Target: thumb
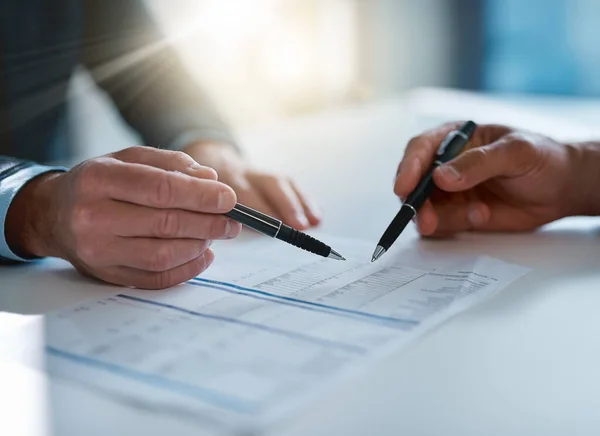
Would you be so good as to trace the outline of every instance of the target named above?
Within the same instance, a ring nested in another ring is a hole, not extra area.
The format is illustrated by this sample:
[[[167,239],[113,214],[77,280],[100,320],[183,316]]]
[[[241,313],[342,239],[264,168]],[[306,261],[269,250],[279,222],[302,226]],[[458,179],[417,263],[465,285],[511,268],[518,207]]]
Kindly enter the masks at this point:
[[[434,181],[440,189],[449,192],[463,191],[474,187],[490,179],[501,176],[508,177],[513,177],[523,174],[533,165],[534,161],[532,153],[534,149],[530,143],[513,138],[508,135],[497,141],[487,145],[470,149],[449,162],[437,168],[434,173]]]

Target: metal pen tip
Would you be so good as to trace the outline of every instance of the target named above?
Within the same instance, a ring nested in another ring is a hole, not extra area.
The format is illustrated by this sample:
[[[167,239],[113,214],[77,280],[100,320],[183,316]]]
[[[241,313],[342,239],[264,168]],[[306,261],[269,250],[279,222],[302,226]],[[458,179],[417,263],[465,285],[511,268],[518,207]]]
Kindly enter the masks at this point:
[[[346,260],[342,255],[335,251],[336,250],[331,249],[330,253],[328,256],[328,258],[332,258],[332,259],[345,261]]]
[[[380,258],[386,251],[382,246],[378,245],[375,250],[372,256],[372,262],[374,262]]]

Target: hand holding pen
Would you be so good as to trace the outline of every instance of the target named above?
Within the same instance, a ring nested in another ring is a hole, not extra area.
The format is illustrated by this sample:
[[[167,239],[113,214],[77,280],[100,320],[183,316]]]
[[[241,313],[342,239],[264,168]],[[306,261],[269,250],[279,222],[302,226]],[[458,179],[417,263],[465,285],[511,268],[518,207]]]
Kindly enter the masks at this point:
[[[574,215],[600,215],[600,198],[597,187],[600,181],[600,146],[594,142],[562,143],[546,136],[496,124],[478,125],[466,149],[451,161],[434,171],[433,179],[438,188],[420,210],[416,220],[419,233],[424,236],[447,237],[459,232],[470,231],[530,231],[555,220]],[[410,141],[399,168],[394,190],[401,199],[406,199],[418,183],[432,161],[438,147],[449,132],[459,129],[463,123],[454,122],[420,134]]]
[[[434,155],[427,155],[419,149],[413,159],[407,160],[410,171],[421,170],[423,162],[431,162],[428,169],[422,176],[412,191],[408,195],[401,208],[378,242],[372,257],[373,262],[380,258],[392,245],[408,224],[417,214],[423,205],[428,199],[435,187],[434,174],[437,169],[457,156],[463,149],[475,131],[476,125],[473,121],[467,121],[460,129],[450,131],[441,142],[435,141],[428,147],[429,152],[435,151]],[[410,142],[407,147],[407,155],[415,147],[414,142]]]

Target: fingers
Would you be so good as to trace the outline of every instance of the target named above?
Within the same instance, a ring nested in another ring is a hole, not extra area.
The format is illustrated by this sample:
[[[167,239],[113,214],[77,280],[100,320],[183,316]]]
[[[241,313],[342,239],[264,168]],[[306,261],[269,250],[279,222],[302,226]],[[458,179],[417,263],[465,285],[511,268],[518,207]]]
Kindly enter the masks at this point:
[[[416,186],[422,174],[421,170],[422,166],[421,162],[416,159],[411,159],[407,160],[403,160],[400,165],[394,187],[394,193],[403,200],[407,198],[410,193]]]
[[[168,288],[187,281],[195,277],[204,271],[211,265],[214,260],[214,254],[209,248],[199,256],[184,264],[169,270],[160,272],[153,272],[126,267],[116,267],[101,275],[100,278],[108,282],[123,286],[134,287],[144,289],[161,289]]]
[[[98,196],[105,195],[113,199],[149,207],[168,209],[181,209],[198,212],[211,213],[223,213],[232,209],[236,201],[236,196],[234,192],[229,186],[214,180],[194,178],[181,173],[166,171],[146,165],[125,163],[112,159],[97,159],[81,166],[80,188],[85,194]]]
[[[519,139],[512,135],[508,135],[493,143],[468,150],[456,158],[434,171],[434,180],[437,186],[446,191],[453,192],[467,190],[495,177],[516,177],[525,173],[535,166],[536,162],[535,155],[536,151],[531,143]]]
[[[279,217],[279,216],[273,207],[268,203],[260,192],[252,187],[249,187],[242,190],[237,189],[239,202],[250,207],[268,215],[275,217]]]
[[[303,207],[295,191],[287,180],[269,175],[261,175],[263,176],[253,178],[253,184],[263,195],[265,199],[282,219],[287,224],[298,229],[303,230],[310,226]]]
[[[319,210],[299,188],[292,182],[285,178],[279,177],[273,175],[260,172],[250,172],[248,175],[249,189],[256,191],[256,197],[260,196],[260,200],[268,205],[269,209],[273,211],[273,216],[281,218],[287,224],[301,230],[307,229],[308,227],[318,225],[321,221],[321,215]],[[252,207],[250,203],[244,203],[248,205]]]
[[[89,244],[78,252],[79,258],[86,264],[98,268],[103,268],[117,266],[129,267],[145,271],[160,272],[169,270],[187,263],[200,256],[208,247],[209,242],[205,240],[185,239],[172,239],[168,240],[145,238],[114,238],[105,244]]]
[[[419,233],[425,236],[430,235],[435,232],[438,226],[438,216],[430,200],[427,200],[423,205],[419,211],[417,216],[415,219]]]
[[[430,236],[446,236],[465,231],[474,230],[482,230],[486,228],[491,219],[491,212],[488,206],[484,202],[473,201],[475,202],[463,203],[458,202],[454,203],[449,202],[442,204],[435,205],[435,209],[438,219],[438,224],[435,230],[427,235]]]
[[[404,198],[416,187],[421,176],[427,171],[440,144],[449,132],[458,128],[463,124],[459,122],[450,123],[422,134],[410,140],[407,146],[402,160],[398,168],[396,182],[395,180],[394,191],[399,197]]]
[[[316,226],[320,224],[322,219],[322,215],[317,205],[302,191],[297,187],[295,183],[290,182],[293,189],[298,198],[298,199],[304,210],[304,212],[311,226]]]
[[[92,205],[87,220],[87,229],[81,229],[85,232],[93,232],[92,227],[107,233],[123,237],[144,237],[168,239],[201,239],[205,240],[228,239],[236,237],[241,229],[241,225],[223,215],[198,213],[177,209],[154,209],[117,201],[112,201],[108,204]]]
[[[178,171],[194,177],[213,180],[217,180],[217,174],[215,170],[209,167],[201,165],[186,153],[177,151],[157,149],[149,147],[139,146],[127,148],[111,155],[122,162],[142,164],[162,169],[168,171]]]

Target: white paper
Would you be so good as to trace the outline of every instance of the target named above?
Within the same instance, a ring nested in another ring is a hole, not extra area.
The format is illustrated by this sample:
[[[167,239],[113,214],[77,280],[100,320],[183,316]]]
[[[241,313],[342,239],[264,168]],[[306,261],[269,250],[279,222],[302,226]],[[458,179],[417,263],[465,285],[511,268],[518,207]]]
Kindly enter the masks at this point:
[[[44,352],[44,326],[43,317],[39,315],[26,315],[4,312],[0,312],[0,361],[11,361],[19,363],[35,369],[42,370],[45,359]]]
[[[153,292],[125,289],[113,297],[86,303],[50,315],[48,319],[48,352],[50,373],[74,380],[156,411],[171,413],[237,429],[272,423],[329,383],[366,366],[376,356],[395,351],[427,330],[499,291],[526,272],[526,268],[487,257],[435,257],[403,252],[389,253],[373,265],[365,259],[371,244],[337,241],[335,247],[350,259],[345,262],[322,259],[280,243],[258,244],[220,260],[204,275],[174,289]]]

